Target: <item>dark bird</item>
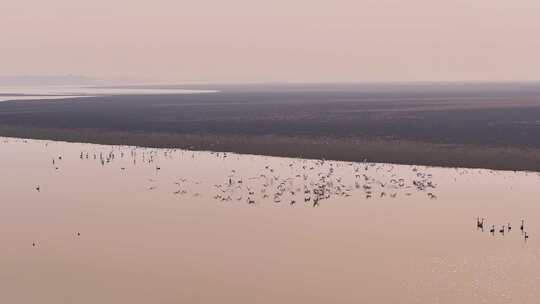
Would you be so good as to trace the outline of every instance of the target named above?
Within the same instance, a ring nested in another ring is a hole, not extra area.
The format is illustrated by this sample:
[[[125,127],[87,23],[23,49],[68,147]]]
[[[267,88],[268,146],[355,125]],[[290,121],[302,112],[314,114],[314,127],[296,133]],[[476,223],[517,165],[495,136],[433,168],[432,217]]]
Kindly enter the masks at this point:
[[[524,221],[522,218],[521,223],[520,230],[523,231],[524,229]]]
[[[504,234],[505,230],[505,226],[503,225],[501,229],[498,231],[502,234]]]
[[[484,219],[483,217],[481,222],[478,217],[477,220],[477,228],[483,229],[484,223]]]
[[[494,224],[490,230],[490,233],[494,234],[495,230],[495,226]]]

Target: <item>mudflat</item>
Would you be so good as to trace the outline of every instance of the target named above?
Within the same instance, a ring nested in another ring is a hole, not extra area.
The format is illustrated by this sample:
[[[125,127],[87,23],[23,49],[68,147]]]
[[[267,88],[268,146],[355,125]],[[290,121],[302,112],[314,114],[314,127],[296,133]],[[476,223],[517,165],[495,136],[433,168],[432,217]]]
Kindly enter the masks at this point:
[[[157,95],[139,94],[50,100],[10,101],[0,103],[0,135],[18,137],[96,143],[222,151],[279,156],[356,161],[367,161],[457,167],[478,167],[495,169],[540,171],[540,83],[416,83],[403,84],[231,85],[165,86],[123,87],[129,89],[211,89],[220,92],[205,94],[163,94]]]

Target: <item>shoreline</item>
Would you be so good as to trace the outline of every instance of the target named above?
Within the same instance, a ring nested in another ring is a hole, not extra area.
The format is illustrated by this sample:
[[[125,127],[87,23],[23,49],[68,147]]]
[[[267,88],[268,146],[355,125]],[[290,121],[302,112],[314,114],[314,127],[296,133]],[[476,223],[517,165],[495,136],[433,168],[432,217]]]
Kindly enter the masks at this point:
[[[0,136],[5,137],[85,143],[109,145],[122,145],[155,148],[173,148],[200,151],[229,152],[256,155],[312,159],[323,159],[341,161],[389,163],[404,165],[415,165],[454,168],[465,168],[540,172],[540,149],[456,144],[451,145],[402,140],[350,138],[298,137],[275,135],[258,136],[236,135],[184,134],[137,132],[124,132],[93,129],[67,129],[0,126]]]

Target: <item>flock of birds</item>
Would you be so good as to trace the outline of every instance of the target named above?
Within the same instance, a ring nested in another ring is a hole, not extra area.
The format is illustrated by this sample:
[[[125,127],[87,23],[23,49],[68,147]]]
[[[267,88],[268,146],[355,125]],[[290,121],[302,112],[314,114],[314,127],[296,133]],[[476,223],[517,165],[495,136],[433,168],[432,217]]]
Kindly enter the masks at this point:
[[[275,168],[270,164],[265,165],[260,171],[248,176],[242,175],[239,169],[232,169],[223,182],[212,184],[216,193],[212,196],[215,200],[223,202],[236,201],[244,201],[250,205],[265,201],[271,201],[275,203],[287,202],[290,206],[301,202],[313,207],[319,207],[322,201],[335,197],[350,197],[354,191],[361,191],[365,199],[389,197],[396,198],[401,191],[408,197],[415,191],[423,193],[430,199],[437,199],[435,192],[436,187],[430,173],[423,172],[417,167],[412,168],[412,178],[400,177],[392,164],[364,163],[346,163],[321,160],[313,161],[294,159],[278,165],[282,168]],[[127,151],[122,150],[118,151],[112,150],[106,153],[81,151],[79,156],[80,160],[93,160],[101,166],[106,166],[118,159],[128,158],[128,162],[121,163],[120,170],[126,170],[126,163],[134,165],[140,163],[154,167],[157,173],[163,168],[158,163],[159,156],[171,159],[175,156],[184,157],[186,153],[191,158],[196,158],[196,153],[182,150],[158,150],[142,148],[131,148]],[[172,194],[177,195],[187,195],[188,191],[185,186],[187,183],[202,184],[202,182],[184,178],[178,178],[174,182],[177,188]],[[209,152],[218,159],[227,159],[231,155],[223,152]],[[155,179],[150,179],[151,184],[147,190],[155,190],[157,186]],[[58,156],[52,160],[54,166],[62,157]],[[193,196],[203,195],[199,192],[193,192]]]
[[[499,230],[498,228],[498,233],[499,233],[504,236],[506,231],[506,233],[508,233],[512,231],[512,225],[509,221],[507,224],[503,224]],[[486,225],[486,221],[485,218],[479,219],[481,218],[476,218],[476,224],[477,230],[481,230],[483,232]],[[520,228],[521,234],[522,234],[525,241],[527,241],[529,237],[529,235],[527,231],[525,231],[525,222],[522,218]],[[492,224],[490,229],[489,232],[491,235],[495,235],[496,231],[496,225]]]
[[[356,192],[361,192],[365,199],[389,197],[396,198],[401,191],[407,196],[411,196],[413,191],[424,192],[431,200],[437,197],[432,191],[437,187],[431,180],[431,174],[419,172],[418,168],[414,168],[415,176],[411,183],[404,178],[398,177],[392,165],[369,163],[339,163],[320,160],[308,163],[302,160],[291,160],[283,166],[290,168],[284,172],[289,174],[282,175],[284,170],[278,170],[267,164],[258,174],[248,177],[238,176],[237,170],[231,170],[230,174],[223,183],[213,185],[218,192],[213,198],[219,201],[245,201],[249,204],[255,204],[260,201],[269,201],[275,203],[287,203],[292,206],[301,203],[313,207],[319,207],[321,202],[337,197],[350,197]],[[374,173],[385,172],[385,174],[369,174]],[[338,169],[342,174],[337,174]]]

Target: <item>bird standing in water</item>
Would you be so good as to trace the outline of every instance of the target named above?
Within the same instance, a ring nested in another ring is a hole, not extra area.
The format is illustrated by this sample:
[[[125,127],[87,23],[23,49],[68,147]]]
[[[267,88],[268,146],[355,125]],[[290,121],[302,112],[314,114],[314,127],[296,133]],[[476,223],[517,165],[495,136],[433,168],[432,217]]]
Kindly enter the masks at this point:
[[[482,218],[481,222],[478,217],[477,219],[477,228],[483,229],[484,223],[484,218]]]

